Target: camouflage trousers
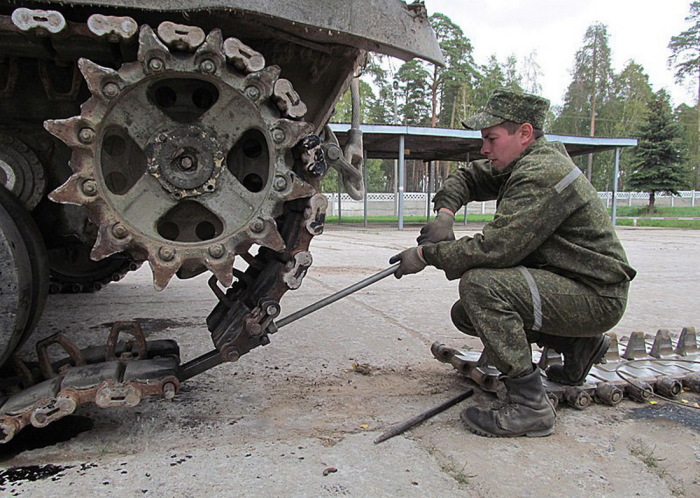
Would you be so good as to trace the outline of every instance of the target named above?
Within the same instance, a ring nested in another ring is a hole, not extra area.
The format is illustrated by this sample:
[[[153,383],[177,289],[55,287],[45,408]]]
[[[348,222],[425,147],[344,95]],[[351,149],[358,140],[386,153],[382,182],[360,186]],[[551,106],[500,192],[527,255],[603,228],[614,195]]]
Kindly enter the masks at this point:
[[[626,304],[626,299],[600,296],[587,286],[548,271],[521,267],[497,269],[478,268],[467,271],[461,278],[459,286],[460,300],[453,305],[451,312],[452,321],[460,331],[480,338],[484,346],[484,351],[499,370],[508,377],[518,377],[532,372],[532,355],[530,344],[536,342],[546,345],[546,336],[583,337],[599,335],[611,329],[622,317]]]

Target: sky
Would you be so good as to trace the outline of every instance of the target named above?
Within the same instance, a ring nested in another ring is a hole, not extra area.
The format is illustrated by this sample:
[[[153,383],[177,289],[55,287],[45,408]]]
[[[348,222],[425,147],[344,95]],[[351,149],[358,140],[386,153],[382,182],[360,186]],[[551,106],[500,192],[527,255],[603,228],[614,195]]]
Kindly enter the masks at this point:
[[[485,64],[493,53],[502,64],[510,54],[521,60],[535,52],[535,61],[540,65],[543,74],[539,80],[543,96],[551,100],[553,105],[561,105],[571,78],[575,54],[583,45],[584,36],[588,27],[597,22],[605,24],[608,30],[613,70],[619,73],[630,59],[642,65],[655,92],[664,88],[670,93],[674,107],[684,103],[695,105],[697,88],[693,83],[677,84],[667,62],[671,52],[667,47],[671,37],[679,34],[691,25],[685,20],[689,13],[690,0],[502,0],[484,1],[462,0],[424,0],[429,16],[437,12],[444,14],[461,28],[474,47],[473,55],[477,64]]]

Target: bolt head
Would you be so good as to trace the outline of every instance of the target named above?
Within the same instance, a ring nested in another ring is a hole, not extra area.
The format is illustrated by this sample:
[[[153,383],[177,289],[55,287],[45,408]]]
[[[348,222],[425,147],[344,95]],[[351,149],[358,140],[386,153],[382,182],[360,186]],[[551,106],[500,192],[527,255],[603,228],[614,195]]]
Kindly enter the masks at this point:
[[[212,246],[211,246],[208,251],[210,255],[214,258],[221,258],[225,253],[225,249],[223,245],[221,244],[216,244]]]
[[[205,73],[209,73],[210,74],[215,72],[217,67],[214,61],[210,59],[204,59],[200,64],[200,70]]]
[[[253,100],[257,100],[260,96],[260,90],[256,87],[251,85],[251,86],[246,87],[244,92],[247,97]]]
[[[158,256],[164,261],[170,261],[174,259],[175,255],[176,252],[174,248],[165,246],[162,246],[159,250]]]
[[[148,68],[153,71],[160,71],[164,69],[165,65],[163,60],[157,57],[154,57],[148,61]]]
[[[334,161],[338,160],[341,156],[341,151],[339,147],[335,145],[331,145],[326,151],[326,155],[330,160]]]
[[[119,86],[115,83],[113,82],[109,82],[103,86],[102,91],[103,95],[104,95],[109,98],[113,98],[119,94],[120,90]]]
[[[120,223],[116,223],[112,228],[112,233],[117,239],[121,239],[125,238],[128,234],[128,230],[124,225]]]
[[[288,183],[285,177],[281,176],[276,176],[273,184],[273,188],[277,191],[282,191],[286,189]]]
[[[87,196],[96,196],[98,188],[96,181],[91,179],[88,179],[83,182],[81,186],[82,192]]]
[[[92,143],[95,138],[95,131],[90,128],[86,127],[80,129],[78,134],[78,138],[82,143],[87,144]]]
[[[272,136],[273,140],[277,143],[280,143],[284,141],[286,137],[285,131],[279,128],[275,128],[272,132]]]
[[[264,222],[261,218],[256,218],[250,225],[250,229],[255,233],[259,233],[263,231],[264,227]]]

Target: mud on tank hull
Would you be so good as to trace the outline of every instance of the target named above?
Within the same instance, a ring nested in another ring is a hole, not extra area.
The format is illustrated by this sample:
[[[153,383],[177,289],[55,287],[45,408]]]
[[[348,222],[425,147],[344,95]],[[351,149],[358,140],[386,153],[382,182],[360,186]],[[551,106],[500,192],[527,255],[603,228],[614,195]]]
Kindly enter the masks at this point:
[[[317,192],[328,166],[349,168],[350,156],[340,151],[327,125],[334,106],[371,50],[407,59],[416,56],[439,62],[442,58],[422,4],[407,5],[399,0],[354,0],[342,3],[300,1],[191,1],[183,12],[180,2],[88,1],[0,2],[0,182],[12,195],[2,195],[0,264],[17,269],[2,291],[3,311],[9,320],[1,326],[8,339],[0,343],[0,362],[5,362],[30,333],[45,304],[47,291],[80,292],[96,290],[148,261],[156,289],[163,289],[174,275],[184,279],[209,270],[228,291],[226,310],[214,310],[208,322],[216,347],[231,360],[267,338],[233,340],[231,322],[250,324],[261,303],[277,302],[287,290],[298,287],[311,261],[308,242],[323,229],[325,198]],[[362,188],[357,174],[344,176],[346,184]],[[233,269],[234,259],[244,262],[245,270]],[[218,324],[225,316],[228,326]]]

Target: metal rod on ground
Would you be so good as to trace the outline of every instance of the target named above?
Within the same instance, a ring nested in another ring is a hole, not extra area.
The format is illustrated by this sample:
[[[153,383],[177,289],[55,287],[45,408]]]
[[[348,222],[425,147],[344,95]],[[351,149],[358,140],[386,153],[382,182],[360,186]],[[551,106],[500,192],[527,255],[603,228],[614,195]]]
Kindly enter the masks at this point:
[[[352,285],[315,303],[285,317],[277,321],[276,325],[278,329],[294,321],[335,302],[384,278],[395,273],[401,263],[395,263],[395,264],[378,273]]]
[[[391,428],[374,440],[374,443],[377,444],[398,435],[432,417],[448,409],[469,397],[474,393],[473,389],[469,388],[468,390],[449,400],[443,403],[417,415]]]

